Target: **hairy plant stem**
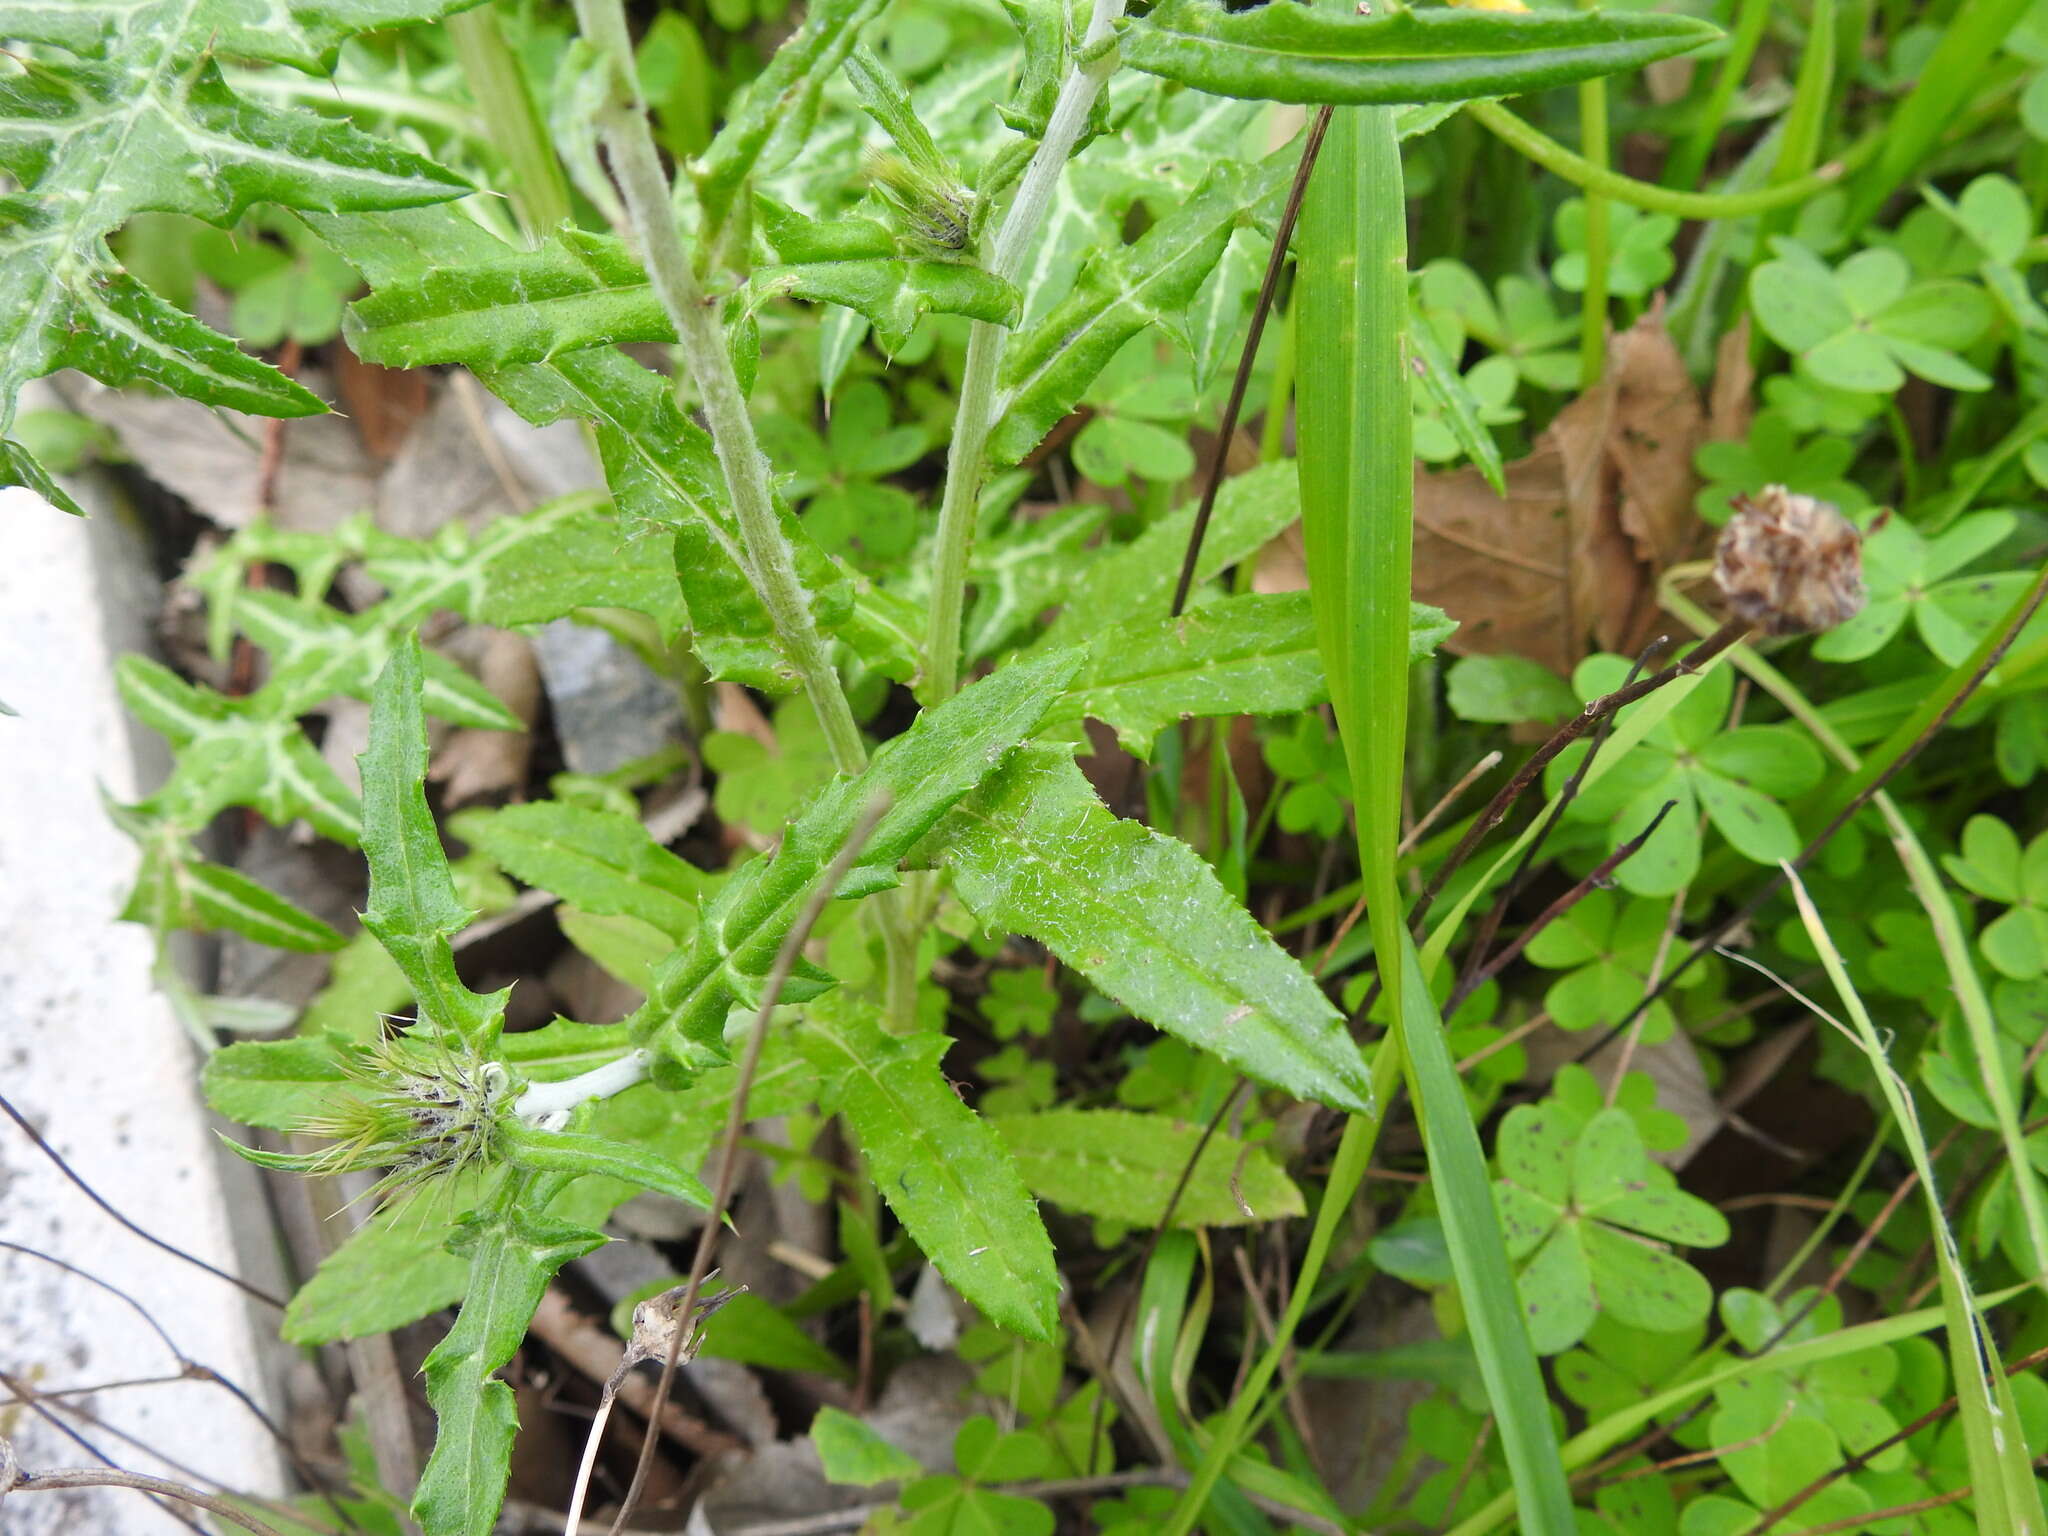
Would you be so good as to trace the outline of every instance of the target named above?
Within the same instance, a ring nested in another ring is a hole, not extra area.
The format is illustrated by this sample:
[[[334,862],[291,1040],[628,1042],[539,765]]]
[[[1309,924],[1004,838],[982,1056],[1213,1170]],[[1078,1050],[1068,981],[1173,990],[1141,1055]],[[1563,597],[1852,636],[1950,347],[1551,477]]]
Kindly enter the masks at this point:
[[[817,715],[837,770],[857,774],[867,763],[863,741],[777,519],[767,471],[712,299],[706,296],[676,227],[669,180],[661,164],[637,84],[621,0],[576,0],[576,11],[583,36],[610,57],[617,73],[619,94],[600,123],[602,141],[627,211],[632,239],[648,269],[650,282],[676,332],[686,370],[697,391],[739,524],[750,579]]]
[[[975,322],[970,331],[940,511],[925,652],[927,702],[937,703],[951,696],[959,686],[961,631],[968,563],[977,519],[988,441],[996,416],[996,380],[1010,331],[991,322]],[[1120,62],[1110,41],[1112,29],[1123,13],[1125,0],[1093,0],[1089,24],[1062,85],[1044,134],[998,230],[986,269],[1006,281],[1014,280],[1039,230],[1059,179],[1105,82]]]
[[[652,1057],[648,1051],[635,1049],[614,1060],[567,1079],[531,1085],[516,1102],[512,1110],[522,1120],[538,1122],[552,1115],[572,1111],[588,1100],[611,1097],[643,1081],[651,1069]]]
[[[612,59],[621,92],[601,124],[602,140],[628,213],[632,234],[665,312],[675,327],[686,370],[698,393],[739,523],[749,577],[817,715],[837,771],[856,775],[867,765],[866,747],[776,515],[766,459],[759,446],[713,301],[705,294],[676,227],[667,174],[663,171],[637,81],[621,0],[575,0],[582,35]],[[875,917],[887,957],[887,1014],[893,1028],[908,1029],[914,1002],[916,945],[908,903],[893,894],[874,904]],[[954,637],[957,646],[958,594],[956,590]],[[1115,0],[1098,0],[1098,10]]]

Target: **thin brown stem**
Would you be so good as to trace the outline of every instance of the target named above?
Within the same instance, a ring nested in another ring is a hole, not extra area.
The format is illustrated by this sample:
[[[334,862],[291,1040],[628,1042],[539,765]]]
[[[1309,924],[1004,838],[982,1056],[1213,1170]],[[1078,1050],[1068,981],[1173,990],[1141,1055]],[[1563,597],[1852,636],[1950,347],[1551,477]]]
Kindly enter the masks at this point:
[[[1418,931],[1436,896],[1519,798],[1564,749],[1613,714],[1683,676],[1690,675],[1750,633],[1747,620],[1732,619],[1662,670],[1593,700],[1538,748],[1486,807],[1429,882],[1410,917],[1411,929]]]
[[[1675,805],[1676,801],[1666,801],[1642,831],[1619,846],[1584,878],[1556,899],[1511,942],[1485,963],[1472,971],[1455,986],[1442,1010],[1447,1019],[1477,989],[1515,959],[1546,928],[1609,879],[1619,866],[1641,849]]]
[[[822,875],[779,950],[765,986],[736,1076],[712,1202],[700,1233],[688,1279],[677,1307],[654,1403],[656,1408],[668,1398],[686,1334],[691,1333],[694,1311],[735,1182],[751,1087],[757,1072],[770,1018],[817,922],[846,877],[890,803],[886,794],[878,794],[867,806],[841,849]],[[618,1536],[645,1483],[658,1433],[658,1419],[650,1419],[630,1486],[610,1530]]]
[[[1484,966],[1507,909],[1525,885],[1538,856],[1578,794],[1591,767],[1612,733],[1614,712],[1604,715],[1589,747],[1563,785],[1543,822],[1481,923],[1468,954],[1467,967],[1468,974]],[[1669,637],[1659,636],[1638,655],[1623,683],[1624,689],[1634,684],[1646,666],[1671,644]]]
[[[1247,336],[1222,417],[1201,500],[1192,528],[1172,601],[1171,615],[1178,618],[1185,608],[1222,479],[1228,452],[1235,433],[1266,321],[1272,307],[1306,188],[1332,117],[1332,107],[1324,105],[1311,122],[1294,179],[1278,223],[1262,284],[1252,311]]]
[[[98,1207],[122,1227],[151,1245],[235,1287],[250,1296],[280,1311],[284,1310],[285,1302],[265,1290],[198,1257],[142,1228],[103,1198],[83,1177],[79,1175],[5,1096],[0,1094],[0,1112],[4,1112],[49,1160]]]
[[[190,1504],[259,1536],[279,1536],[275,1529],[231,1502],[175,1482],[111,1468],[62,1469],[39,1473],[22,1473],[14,1465],[12,1447],[0,1442],[6,1448],[0,1460],[0,1494],[98,1487],[129,1488]]]

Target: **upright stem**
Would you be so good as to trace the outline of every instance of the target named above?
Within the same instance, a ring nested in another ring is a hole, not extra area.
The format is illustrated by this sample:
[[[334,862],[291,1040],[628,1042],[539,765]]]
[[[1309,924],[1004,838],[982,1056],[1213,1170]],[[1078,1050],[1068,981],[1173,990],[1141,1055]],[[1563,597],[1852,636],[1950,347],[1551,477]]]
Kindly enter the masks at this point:
[[[535,242],[570,219],[571,204],[567,181],[518,59],[504,37],[496,11],[487,6],[447,17],[446,25],[490,142],[503,154],[510,175],[512,199],[527,237]]]
[[[971,327],[940,513],[934,581],[926,641],[927,699],[934,703],[951,696],[958,689],[961,628],[968,563],[977,516],[988,438],[994,422],[996,380],[1009,331],[986,321]],[[1061,175],[1105,81],[1118,65],[1117,53],[1109,44],[1112,28],[1124,11],[1124,0],[1093,0],[1090,22],[1062,86],[1044,134],[997,233],[987,270],[1007,281],[1016,276],[1041,225]]]
[[[1664,187],[1687,191],[1695,187],[1735,98],[1748,73],[1770,17],[1771,0],[1741,0],[1734,32],[1720,69],[1692,129],[1668,161],[1662,178]]]
[[[668,181],[657,152],[637,84],[621,0],[575,0],[582,35],[612,59],[625,99],[608,109],[601,126],[604,145],[628,213],[633,238],[648,269],[651,283],[676,331],[685,366],[697,390],[739,523],[751,581],[818,717],[837,770],[856,774],[867,764],[864,744],[777,519],[766,467],[712,301],[706,297],[676,227]]]
[[[610,109],[601,127],[605,148],[654,289],[677,332],[687,371],[698,392],[740,527],[749,578],[813,706],[838,772],[856,774],[866,767],[868,754],[776,515],[766,459],[759,446],[714,305],[705,295],[676,228],[669,191],[638,86],[621,0],[575,0],[583,36],[612,58],[625,100]],[[916,942],[910,903],[889,894],[874,908],[887,959],[887,1012],[892,1028],[905,1032],[914,1020]],[[957,593],[953,634],[958,641]]]
[[[1606,331],[1609,305],[1610,209],[1606,195],[1588,186],[1583,193],[1585,216],[1585,283],[1580,352],[1580,388],[1590,390],[1598,384],[1604,369]],[[1609,167],[1609,133],[1606,80],[1597,78],[1579,85],[1582,150],[1587,161],[1602,171]]]

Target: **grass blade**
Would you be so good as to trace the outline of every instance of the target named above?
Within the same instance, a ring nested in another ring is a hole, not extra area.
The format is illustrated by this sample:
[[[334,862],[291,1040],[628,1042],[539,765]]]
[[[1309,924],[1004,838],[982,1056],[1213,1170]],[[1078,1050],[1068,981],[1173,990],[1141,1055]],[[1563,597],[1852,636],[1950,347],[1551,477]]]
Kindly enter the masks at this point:
[[[1853,1032],[1830,1018],[1867,1056],[1911,1158],[1930,1220],[1950,1362],[1972,1479],[1974,1512],[1979,1530],[1995,1532],[2039,1532],[2043,1527],[2043,1514],[2017,1412],[1988,1327],[1983,1325],[1935,1184],[1934,1169],[1909,1088],[1891,1066],[1878,1033],[1817,910],[1795,870],[1785,866],[1801,920],[1854,1027]],[[1952,909],[1918,843],[1899,840],[1899,852],[1948,952],[1951,939],[1961,942]],[[1995,1053],[1986,1064],[1987,1091],[1998,1076]],[[1978,986],[1977,998],[1986,1031],[1992,1027]],[[2010,1091],[1995,1103],[2011,1112]]]
[[[1461,1293],[1528,1532],[1570,1532],[1574,1522],[1543,1382],[1524,1327],[1481,1147],[1404,919],[1396,882],[1409,677],[1413,502],[1410,388],[1403,335],[1408,317],[1404,199],[1395,116],[1385,107],[1339,112],[1306,200],[1301,224],[1299,433],[1306,552],[1320,644],[1351,772],[1367,913],[1394,1021],[1381,1054],[1406,1059]],[[1305,1272],[1296,1283],[1306,1293],[1315,1281]]]

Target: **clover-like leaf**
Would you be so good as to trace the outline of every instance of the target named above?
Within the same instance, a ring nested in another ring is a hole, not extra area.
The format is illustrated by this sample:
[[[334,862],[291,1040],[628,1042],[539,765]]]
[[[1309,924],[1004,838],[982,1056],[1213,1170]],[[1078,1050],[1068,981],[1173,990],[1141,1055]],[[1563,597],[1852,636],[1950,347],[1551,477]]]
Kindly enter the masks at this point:
[[[1993,306],[1980,289],[1963,281],[1939,280],[1915,284],[1907,258],[1887,248],[1864,248],[1833,269],[1795,241],[1781,238],[1774,245],[1778,257],[1757,267],[1750,278],[1750,308],[1768,335],[1795,355],[1802,370],[1823,384],[1849,391],[1888,393],[1902,386],[1907,372],[1951,389],[1982,390],[1991,386],[1989,377],[1957,355],[1984,334],[1994,320]]]
[[[1569,970],[1545,994],[1544,1004],[1559,1027],[1574,1031],[1616,1024],[1628,1017],[1652,987],[1651,975],[1662,954],[1670,904],[1651,900],[1618,900],[1610,891],[1594,890],[1535,937],[1528,946],[1528,958],[1545,968]],[[1660,998],[1643,1012],[1644,1041],[1668,1039],[1674,1023],[1670,1005]],[[1675,979],[1678,986],[1694,985],[1706,976],[1700,967],[1691,967]]]
[[[1691,880],[1700,860],[1699,815],[1703,810],[1711,824],[1740,854],[1764,864],[1796,855],[1801,841],[1779,798],[1803,793],[1819,782],[1823,762],[1807,736],[1786,727],[1765,725],[1722,729],[1734,685],[1725,669],[1712,672],[1632,749],[1628,771],[1603,775],[1573,802],[1569,814],[1573,819],[1607,824],[1612,847],[1640,834],[1668,801],[1675,806],[1640,849],[1615,872],[1619,884],[1636,895],[1669,896]],[[1620,657],[1589,656],[1574,673],[1574,684],[1587,700],[1621,685],[1630,668]],[[1553,761],[1546,782],[1555,794],[1585,750],[1576,743]]]
[[[1696,450],[1695,465],[1709,483],[1699,491],[1694,504],[1705,519],[1719,525],[1731,515],[1730,501],[1737,495],[1755,496],[1769,485],[1781,485],[1794,492],[1827,501],[1851,516],[1869,506],[1868,494],[1844,475],[1854,456],[1854,443],[1838,433],[1822,431],[1802,443],[1791,414],[1781,409],[1767,409],[1758,413],[1744,438],[1710,441]]]
[[[1628,1110],[1603,1108],[1588,1118],[1554,1098],[1539,1105],[1519,1105],[1503,1119],[1495,1146],[1501,1181],[1496,1187],[1511,1258],[1521,1262],[1517,1283],[1532,1341],[1539,1353],[1557,1353],[1578,1342],[1599,1314],[1653,1332],[1676,1332],[1698,1325],[1712,1304],[1712,1289],[1696,1270],[1657,1244],[1667,1242],[1693,1247],[1716,1246],[1728,1240],[1727,1222],[1710,1206],[1679,1190],[1670,1175],[1649,1159]]]
[[[1987,510],[1964,517],[1931,539],[1901,517],[1894,517],[1865,538],[1863,556],[1867,600],[1862,611],[1814,641],[1814,655],[1832,661],[1860,660],[1887,645],[1911,616],[1923,643],[1945,665],[1955,665],[1973,649],[1982,632],[2010,606],[2009,582],[1997,582],[1988,590],[1983,578],[1957,574],[2004,542],[2017,525],[2013,513]]]
[[[1679,220],[1673,215],[1646,213],[1622,202],[1610,204],[1608,285],[1612,295],[1643,298],[1664,284],[1676,269],[1671,247],[1679,228]],[[1555,220],[1555,233],[1561,253],[1552,264],[1552,274],[1560,289],[1579,294],[1586,288],[1586,206],[1583,198],[1573,198],[1560,205]]]
[[[2048,970],[2048,833],[2042,833],[2022,849],[2017,835],[2005,821],[1979,813],[1964,826],[1960,855],[1944,856],[1944,865],[1958,882],[1977,895],[2005,905],[2009,909],[1988,925],[1979,936],[1979,948],[2002,975],[2018,979],[2033,978]]]

